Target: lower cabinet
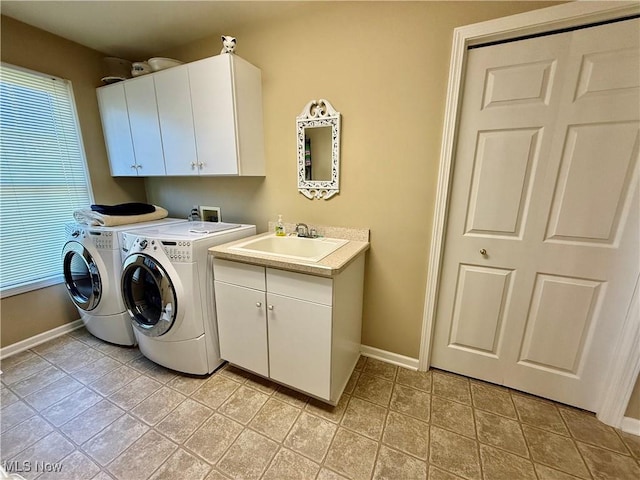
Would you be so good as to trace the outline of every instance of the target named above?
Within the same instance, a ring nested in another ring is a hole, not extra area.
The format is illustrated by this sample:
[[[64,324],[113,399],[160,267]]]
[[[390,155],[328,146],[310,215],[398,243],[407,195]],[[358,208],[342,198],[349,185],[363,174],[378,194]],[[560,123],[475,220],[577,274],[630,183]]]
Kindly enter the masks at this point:
[[[362,285],[365,256],[361,256],[335,277],[320,277],[224,260],[214,259],[215,296],[221,357],[233,364],[333,404],[337,403],[359,358],[362,303]]]

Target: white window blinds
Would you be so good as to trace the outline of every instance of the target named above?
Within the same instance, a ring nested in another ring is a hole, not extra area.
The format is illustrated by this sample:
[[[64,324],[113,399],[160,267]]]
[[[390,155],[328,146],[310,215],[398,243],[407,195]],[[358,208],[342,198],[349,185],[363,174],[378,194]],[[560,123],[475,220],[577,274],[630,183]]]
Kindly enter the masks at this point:
[[[72,214],[75,209],[85,208],[92,203],[92,196],[70,82],[1,63],[0,69],[0,292],[3,297],[57,283],[62,281],[61,251],[64,243],[64,224],[73,220]]]

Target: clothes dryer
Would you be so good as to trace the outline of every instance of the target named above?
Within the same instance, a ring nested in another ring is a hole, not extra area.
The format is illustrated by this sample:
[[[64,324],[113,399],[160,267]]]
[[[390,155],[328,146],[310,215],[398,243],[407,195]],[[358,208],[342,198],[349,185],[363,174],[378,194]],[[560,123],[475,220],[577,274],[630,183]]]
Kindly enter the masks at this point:
[[[256,227],[252,225],[204,222],[188,222],[181,224],[169,225],[138,231],[123,232],[124,246],[129,252],[123,264],[121,287],[125,306],[132,320],[135,336],[142,354],[154,362],[177,371],[193,374],[207,374],[212,372],[223,362],[220,358],[213,290],[212,268],[208,259],[208,248],[256,234]]]
[[[98,338],[111,343],[122,345],[135,345],[135,338],[128,313],[125,308],[120,290],[120,280],[122,268],[122,258],[120,252],[120,233],[134,228],[139,231],[154,226],[188,222],[183,219],[166,218],[161,220],[111,227],[91,226],[72,222],[65,225],[66,241],[62,251],[62,257],[64,281],[71,299],[76,306],[83,322],[88,331]]]

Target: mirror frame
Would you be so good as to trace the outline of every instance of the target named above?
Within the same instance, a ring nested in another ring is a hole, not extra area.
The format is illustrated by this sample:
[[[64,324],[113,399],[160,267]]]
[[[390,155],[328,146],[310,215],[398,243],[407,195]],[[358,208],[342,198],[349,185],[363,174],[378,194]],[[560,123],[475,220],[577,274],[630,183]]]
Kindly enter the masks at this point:
[[[310,199],[329,199],[339,192],[340,143],[340,115],[326,99],[310,100],[296,119],[297,133],[297,156],[298,178],[298,191]],[[332,126],[332,137],[331,180],[305,180],[305,128]]]

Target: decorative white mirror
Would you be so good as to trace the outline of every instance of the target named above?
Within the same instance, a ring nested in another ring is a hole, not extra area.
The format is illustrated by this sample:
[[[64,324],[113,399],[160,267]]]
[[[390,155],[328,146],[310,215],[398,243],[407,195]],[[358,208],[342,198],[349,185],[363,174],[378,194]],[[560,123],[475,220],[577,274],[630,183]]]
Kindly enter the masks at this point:
[[[298,191],[308,198],[328,199],[339,192],[340,128],[340,115],[326,99],[310,101],[297,118],[297,152],[298,174]]]

